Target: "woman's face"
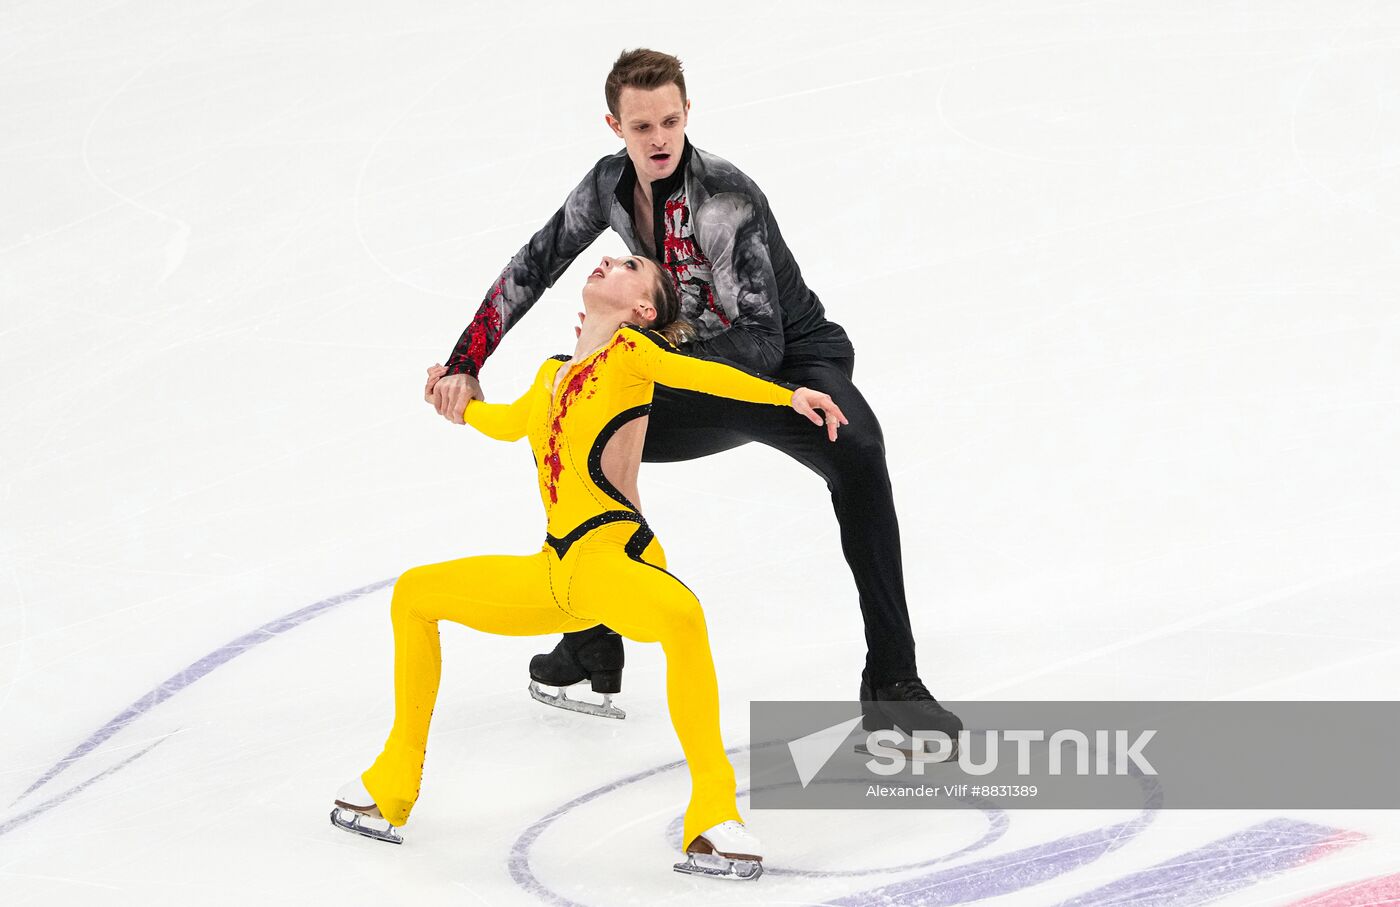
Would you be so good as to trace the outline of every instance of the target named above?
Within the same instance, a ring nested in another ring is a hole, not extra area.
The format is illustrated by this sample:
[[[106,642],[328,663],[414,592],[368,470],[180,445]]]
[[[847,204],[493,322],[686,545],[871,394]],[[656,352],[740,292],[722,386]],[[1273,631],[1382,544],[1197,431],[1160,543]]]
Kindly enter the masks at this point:
[[[598,314],[615,313],[623,319],[635,320],[644,325],[649,325],[657,318],[653,297],[657,277],[655,264],[638,256],[611,257],[604,255],[599,265],[588,277],[583,292],[585,305],[600,308]]]

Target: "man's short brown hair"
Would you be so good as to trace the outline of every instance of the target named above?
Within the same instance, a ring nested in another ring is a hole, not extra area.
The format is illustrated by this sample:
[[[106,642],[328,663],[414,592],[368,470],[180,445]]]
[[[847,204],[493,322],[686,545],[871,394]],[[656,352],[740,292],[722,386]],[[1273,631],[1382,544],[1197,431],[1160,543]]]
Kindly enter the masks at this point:
[[[675,84],[679,89],[683,104],[686,99],[686,90],[681,61],[675,56],[644,48],[623,51],[614,64],[605,82],[605,93],[608,109],[615,118],[619,117],[618,102],[623,87],[630,87],[642,90],[652,90],[668,84]]]

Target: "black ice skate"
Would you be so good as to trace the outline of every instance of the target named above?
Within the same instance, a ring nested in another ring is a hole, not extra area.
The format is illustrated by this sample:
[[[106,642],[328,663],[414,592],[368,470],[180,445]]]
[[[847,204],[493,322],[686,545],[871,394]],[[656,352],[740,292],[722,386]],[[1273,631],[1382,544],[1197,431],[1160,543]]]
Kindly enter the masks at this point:
[[[674,864],[673,869],[679,873],[742,880],[753,880],[762,875],[762,847],[759,841],[740,821],[729,820],[713,827],[696,837],[686,850],[686,862]]]
[[[393,825],[384,818],[373,799],[366,790],[361,780],[357,777],[338,791],[330,817],[332,824],[340,829],[389,843],[402,844],[404,840]]]
[[[961,719],[938,702],[917,677],[875,688],[863,678],[860,688],[863,729],[868,732],[879,730],[897,730],[906,736],[907,741],[894,745],[908,758],[919,762],[956,760],[958,733],[964,728]],[[940,732],[947,735],[952,745],[946,753],[931,753],[920,748],[913,740],[913,731]],[[858,744],[855,751],[864,755],[871,755],[864,744]]]
[[[627,713],[612,704],[612,695],[620,692],[624,654],[621,636],[601,624],[579,632],[566,634],[552,652],[535,655],[530,662],[530,695],[538,701],[556,707],[601,717],[624,719]],[[593,692],[603,694],[602,703],[568,699],[565,687],[589,681]],[[557,694],[541,689],[541,684],[558,688]]]

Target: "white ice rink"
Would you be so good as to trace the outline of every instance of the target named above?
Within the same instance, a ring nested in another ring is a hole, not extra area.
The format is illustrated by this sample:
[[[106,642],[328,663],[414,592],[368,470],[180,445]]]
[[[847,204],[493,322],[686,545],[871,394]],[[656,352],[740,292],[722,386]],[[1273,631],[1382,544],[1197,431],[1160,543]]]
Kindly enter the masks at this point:
[[[537,551],[543,524],[529,452],[445,423],[420,399],[425,367],[444,359],[500,268],[596,160],[619,146],[603,123],[602,79],[620,48],[653,45],[685,60],[694,144],[730,159],[762,185],[811,286],[856,342],[858,383],[881,415],[894,475],[922,676],[940,699],[1400,699],[1400,7],[1383,2],[1169,3],[1140,2],[531,4],[507,15],[504,4],[4,0],[0,19],[0,904],[67,904],[1192,904],[1370,904],[1400,899],[1400,818],[1392,811],[1150,814],[1117,846],[1076,865],[1074,838],[1125,816],[1015,811],[995,830],[976,812],[749,812],[772,871],[753,885],[676,876],[670,828],[688,789],[682,770],[630,779],[681,757],[665,712],[660,649],[630,644],[622,723],[566,714],[527,699],[525,662],[553,640],[495,638],[444,625],[445,669],[420,803],[399,848],[340,833],[326,821],[332,793],[376,755],[392,716],[387,581],[410,566],[471,554]],[[864,651],[855,597],[822,481],[767,449],[642,469],[648,519],[707,608],[731,747],[748,744],[750,699],[853,699]],[[624,248],[606,233],[510,335],[482,374],[488,396],[513,399],[545,356],[570,349],[577,292],[597,256]]]

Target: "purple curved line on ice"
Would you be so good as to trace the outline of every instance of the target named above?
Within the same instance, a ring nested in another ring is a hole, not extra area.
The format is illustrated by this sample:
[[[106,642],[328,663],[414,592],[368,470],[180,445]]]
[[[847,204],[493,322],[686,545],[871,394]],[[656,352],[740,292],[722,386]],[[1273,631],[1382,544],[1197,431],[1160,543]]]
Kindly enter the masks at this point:
[[[864,905],[923,907],[963,904],[1018,891],[1064,874],[1092,862],[1122,847],[1150,826],[1163,806],[1164,792],[1158,780],[1133,772],[1145,795],[1142,811],[1132,819],[947,869],[821,902],[829,907],[860,907]],[[507,864],[512,878],[520,887],[541,900],[562,907],[588,907],[552,891],[535,876],[530,866],[530,851],[534,843],[547,828],[566,813],[625,786],[685,765],[683,759],[629,775],[586,793],[558,807],[528,827],[513,843]],[[743,745],[725,750],[731,756],[747,750],[779,745],[775,742]],[[1005,831],[1004,827],[988,831],[994,841]],[[946,855],[929,861],[926,865],[940,864],[950,858]],[[819,877],[826,874],[793,872],[797,876]],[[979,847],[981,842],[958,853]],[[892,873],[908,867],[894,867]]]
[[[543,901],[564,907],[583,907],[587,906],[558,895],[547,887],[534,876],[529,864],[529,852],[535,840],[556,820],[576,808],[625,786],[664,772],[685,766],[685,760],[681,759],[635,773],[588,792],[556,808],[526,829],[516,840],[512,846],[508,861],[508,866],[511,877],[521,888]],[[748,746],[729,748],[726,753],[731,756],[747,750]]]
[[[80,784],[63,793],[43,802],[27,812],[16,816],[0,824],[0,837],[70,799],[99,780],[120,770],[147,753],[171,736],[169,734],[158,739],[131,756]]]
[[[1050,880],[1095,861],[1117,850],[1140,835],[1154,820],[1164,804],[1164,792],[1160,782],[1135,770],[1131,772],[1146,794],[1142,811],[1132,819],[987,858],[844,896],[824,903],[831,907],[858,907],[875,903],[884,907],[946,907],[1013,893]]]
[[[398,577],[393,577],[327,598],[271,621],[209,653],[155,687],[101,727],[46,772],[11,803],[12,807],[77,762],[136,719],[239,655],[342,604],[392,585]]]
[[[891,875],[950,862],[994,844],[1004,836],[1009,828],[1010,818],[1004,809],[968,802],[980,810],[987,817],[988,827],[981,837],[958,849],[945,852],[931,858],[910,863],[845,870],[813,870],[767,866],[764,871],[765,877],[787,876],[811,879],[867,876],[881,874]],[[684,818],[683,813],[673,818],[664,833],[668,843],[678,852],[684,849],[682,838]],[[815,779],[812,784],[848,784],[850,779]],[[757,789],[772,789],[792,786],[798,782],[784,782]],[[749,793],[754,789],[740,789],[739,796]],[[777,744],[761,744],[767,746]]]
[[[1092,907],[1096,905],[1132,905],[1136,907],[1185,907],[1210,903],[1365,839],[1365,835],[1280,816],[1231,833],[1192,850],[1063,901],[1058,907]],[[1357,905],[1383,903],[1363,898],[1348,902]]]
[[[824,903],[841,907],[876,904],[886,907],[943,907],[971,902],[1013,893],[1037,885],[1095,861],[1121,847],[1142,832],[1152,820],[1154,814],[1145,812],[1132,820],[1028,847],[1019,850],[872,889],[853,893]]]

